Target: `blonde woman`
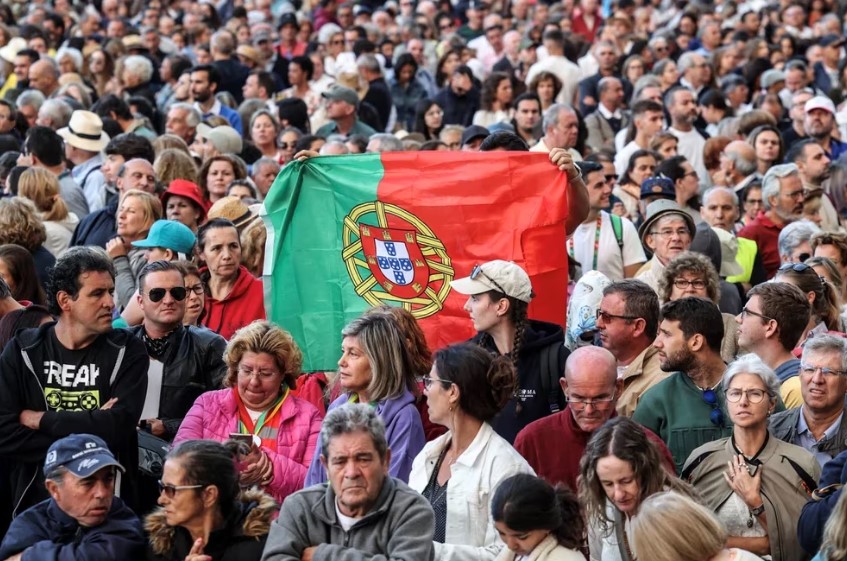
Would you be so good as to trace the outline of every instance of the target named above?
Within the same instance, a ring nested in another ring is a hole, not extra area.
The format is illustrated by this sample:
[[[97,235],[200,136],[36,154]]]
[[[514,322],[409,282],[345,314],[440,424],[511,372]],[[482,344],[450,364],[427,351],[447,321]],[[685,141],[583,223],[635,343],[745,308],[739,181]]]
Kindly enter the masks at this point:
[[[631,532],[633,549],[637,558],[653,561],[760,561],[761,558],[743,549],[726,547],[728,536],[725,527],[718,521],[713,512],[687,497],[673,492],[662,492],[647,498],[643,503],[638,513],[631,521]]]
[[[106,250],[115,263],[117,274],[115,281],[115,293],[116,306],[120,309],[126,307],[136,290],[136,280],[141,269],[146,264],[145,249],[132,247],[131,242],[144,239],[154,222],[162,218],[163,213],[161,201],[152,194],[136,189],[125,191],[121,199],[117,213],[117,236],[106,243]]]
[[[68,248],[74,231],[79,221],[77,215],[69,211],[67,206],[60,195],[60,186],[57,176],[43,168],[28,168],[20,177],[18,189],[19,195],[29,200],[34,204],[45,227],[47,238],[43,245],[55,257]]]
[[[847,557],[847,493],[842,491],[838,500],[825,526],[823,536],[823,542],[819,552],[811,561],[844,561]]]

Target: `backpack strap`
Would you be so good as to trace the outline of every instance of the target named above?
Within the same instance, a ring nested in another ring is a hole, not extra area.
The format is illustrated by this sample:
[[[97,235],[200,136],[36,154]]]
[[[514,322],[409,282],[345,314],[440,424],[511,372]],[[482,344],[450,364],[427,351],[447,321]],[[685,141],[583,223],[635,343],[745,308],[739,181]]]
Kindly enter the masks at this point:
[[[540,353],[541,365],[541,387],[547,397],[549,408],[551,413],[556,413],[560,411],[558,396],[559,386],[559,381],[561,374],[559,371],[559,348],[563,345],[560,343],[554,343],[543,348]]]
[[[609,215],[614,234],[619,248],[622,253],[624,245],[623,234],[623,229],[621,217],[615,214],[611,213]]]

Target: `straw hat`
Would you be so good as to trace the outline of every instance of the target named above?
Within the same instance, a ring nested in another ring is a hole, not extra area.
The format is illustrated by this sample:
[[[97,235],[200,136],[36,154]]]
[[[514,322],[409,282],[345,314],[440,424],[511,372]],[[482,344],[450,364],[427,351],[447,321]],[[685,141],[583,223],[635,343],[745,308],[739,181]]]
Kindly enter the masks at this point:
[[[27,43],[25,39],[20,37],[15,37],[10,40],[6,46],[0,48],[0,57],[10,63],[14,63],[14,59],[20,51],[27,48]]]
[[[263,61],[261,56],[257,49],[249,45],[239,45],[236,51],[236,55],[242,56],[252,61],[257,64],[262,64]]]
[[[68,127],[60,129],[57,132],[65,141],[68,144],[79,149],[94,152],[99,152],[103,150],[111,139],[103,130],[103,124],[101,118],[93,112],[81,110],[75,110],[72,115]]]
[[[209,210],[207,215],[209,220],[216,218],[224,218],[230,220],[235,225],[236,229],[240,232],[257,217],[243,201],[239,197],[233,196],[226,196],[215,202]]]

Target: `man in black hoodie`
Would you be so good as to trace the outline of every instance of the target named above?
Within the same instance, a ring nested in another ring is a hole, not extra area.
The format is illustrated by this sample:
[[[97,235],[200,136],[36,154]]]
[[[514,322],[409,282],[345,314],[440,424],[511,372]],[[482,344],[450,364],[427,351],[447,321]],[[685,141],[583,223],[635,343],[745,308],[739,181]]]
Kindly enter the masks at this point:
[[[130,468],[120,480],[118,494],[131,505],[135,504],[132,494],[138,457],[136,427],[140,418],[147,388],[148,357],[143,343],[124,330],[112,330],[115,269],[110,259],[101,249],[77,247],[69,250],[57,260],[50,277],[48,297],[50,311],[58,320],[40,327],[19,332],[5,348],[0,359],[0,385],[5,389],[0,394],[0,457],[11,480],[0,483],[12,490],[12,503],[0,505],[13,516],[47,498],[41,467],[50,447],[56,440],[74,433],[89,433],[101,437],[123,465]]]

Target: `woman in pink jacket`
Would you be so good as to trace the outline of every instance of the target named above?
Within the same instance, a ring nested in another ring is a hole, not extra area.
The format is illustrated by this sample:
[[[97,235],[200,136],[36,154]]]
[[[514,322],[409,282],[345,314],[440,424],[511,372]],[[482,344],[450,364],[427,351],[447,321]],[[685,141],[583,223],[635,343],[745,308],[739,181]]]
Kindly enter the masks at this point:
[[[174,445],[186,440],[209,439],[224,442],[234,434],[245,435],[241,438],[252,443],[250,454],[244,457],[241,463],[240,483],[244,486],[258,485],[280,502],[289,495],[302,488],[307,469],[313,457],[323,415],[311,404],[292,395],[302,363],[302,355],[289,333],[265,321],[257,321],[237,331],[229,343],[223,356],[229,371],[224,381],[225,389],[204,393],[196,401],[187,414],[174,440]]]

